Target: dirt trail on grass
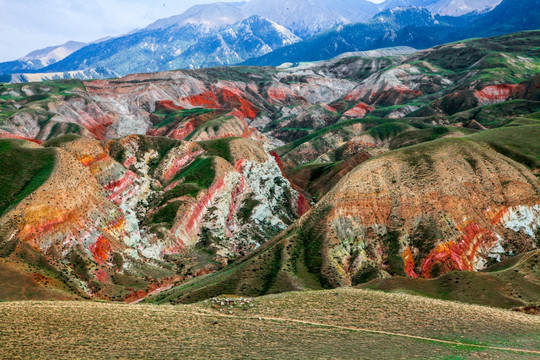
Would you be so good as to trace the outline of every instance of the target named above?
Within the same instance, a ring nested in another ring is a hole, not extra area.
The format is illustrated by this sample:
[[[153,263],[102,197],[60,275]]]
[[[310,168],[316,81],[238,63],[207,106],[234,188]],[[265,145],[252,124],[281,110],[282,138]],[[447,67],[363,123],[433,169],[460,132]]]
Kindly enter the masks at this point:
[[[446,344],[458,346],[465,346],[484,349],[531,354],[536,354],[540,356],[540,351],[505,347],[501,347],[468,343],[455,341],[438,339],[420,336],[377,330],[361,328],[349,326],[344,326],[315,322],[295,319],[260,316],[241,316],[222,314],[212,312],[201,309],[201,312],[187,312],[193,315],[200,316],[208,316],[248,320],[262,320],[286,323],[293,323],[330,328],[353,331],[400,337]]]
[[[392,336],[441,344],[445,344],[455,346],[462,346],[479,349],[500,351],[523,354],[536,355],[540,358],[540,350],[534,350],[494,346],[440,339],[422,336],[405,334],[396,332],[363,328],[352,326],[344,326],[305,320],[266,316],[244,316],[232,314],[224,314],[215,312],[215,311],[202,308],[196,308],[192,310],[184,309],[179,309],[172,306],[162,307],[149,307],[145,306],[145,312],[162,312],[182,314],[212,318],[221,318],[242,320],[255,321],[268,321],[282,323],[297,324],[341,330],[370,334],[374,334]],[[64,310],[85,307],[86,303],[80,303],[67,305],[65,304],[47,304],[48,308],[57,307]],[[17,306],[18,302],[8,303],[1,304],[3,308]],[[131,306],[129,305],[117,305],[123,308]],[[106,306],[111,304],[94,304]]]

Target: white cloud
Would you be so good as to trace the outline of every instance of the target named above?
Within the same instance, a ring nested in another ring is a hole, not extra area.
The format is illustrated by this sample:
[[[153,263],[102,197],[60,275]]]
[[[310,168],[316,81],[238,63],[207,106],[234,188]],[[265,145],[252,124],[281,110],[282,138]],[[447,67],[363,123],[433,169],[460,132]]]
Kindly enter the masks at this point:
[[[89,42],[103,37],[122,34],[138,28],[143,28],[158,19],[179,14],[195,4],[210,3],[217,0],[0,0],[0,34],[0,62],[17,59],[36,49],[64,43],[70,40]]]

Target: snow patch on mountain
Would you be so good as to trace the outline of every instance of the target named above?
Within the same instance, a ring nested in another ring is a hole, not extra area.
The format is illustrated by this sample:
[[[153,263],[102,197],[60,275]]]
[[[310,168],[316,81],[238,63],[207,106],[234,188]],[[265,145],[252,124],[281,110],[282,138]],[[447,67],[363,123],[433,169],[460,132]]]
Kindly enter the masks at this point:
[[[469,13],[476,12],[480,13],[492,10],[498,5],[500,4],[502,0],[440,0],[435,4],[427,8],[433,13],[441,15],[452,16],[461,16]]]
[[[71,41],[61,45],[49,47],[31,52],[24,57],[19,60],[33,63],[37,67],[42,67],[50,65],[59,61],[65,58],[70,55],[74,52],[87,45],[86,43]]]
[[[335,25],[350,23],[349,20],[330,8],[319,6],[309,0],[252,0],[243,7],[243,10],[250,15],[258,15],[267,18],[292,30],[298,35],[302,37],[306,37],[318,32],[325,30]]]
[[[206,30],[217,29],[221,28],[227,25],[231,25],[248,17],[244,11],[235,4],[227,3],[215,3],[211,4],[197,5],[192,7],[182,14],[159,20],[146,27],[144,30],[163,30],[174,26],[179,27],[188,25],[192,25]]]

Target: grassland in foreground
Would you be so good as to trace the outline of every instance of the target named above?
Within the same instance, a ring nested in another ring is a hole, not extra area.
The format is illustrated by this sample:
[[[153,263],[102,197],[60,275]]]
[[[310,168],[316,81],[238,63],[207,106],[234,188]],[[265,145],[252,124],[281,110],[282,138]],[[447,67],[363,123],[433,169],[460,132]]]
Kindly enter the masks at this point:
[[[0,358],[69,359],[126,359],[145,358],[222,359],[337,359],[540,359],[540,317],[491,308],[435,300],[403,294],[395,294],[355,289],[287,293],[262,297],[229,305],[228,301],[207,301],[191,305],[128,305],[92,302],[0,302]]]

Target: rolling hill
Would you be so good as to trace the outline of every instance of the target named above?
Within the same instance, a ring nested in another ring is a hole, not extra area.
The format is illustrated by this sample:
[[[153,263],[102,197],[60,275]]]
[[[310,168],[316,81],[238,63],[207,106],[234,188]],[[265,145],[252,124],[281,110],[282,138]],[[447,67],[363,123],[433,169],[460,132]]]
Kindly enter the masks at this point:
[[[0,350],[0,356],[24,357],[23,349],[33,349],[43,358],[108,358],[115,357],[146,358],[223,358],[282,359],[339,358],[343,359],[412,357],[421,359],[448,358],[535,359],[538,355],[538,333],[540,325],[537,317],[503,310],[428,299],[416,296],[351,289],[341,289],[328,291],[291,293],[259,298],[219,298],[193,305],[162,306],[148,305],[125,305],[90,302],[22,302],[0,303],[0,319],[5,326],[0,338],[4,345]],[[122,327],[110,325],[122,323]]]

